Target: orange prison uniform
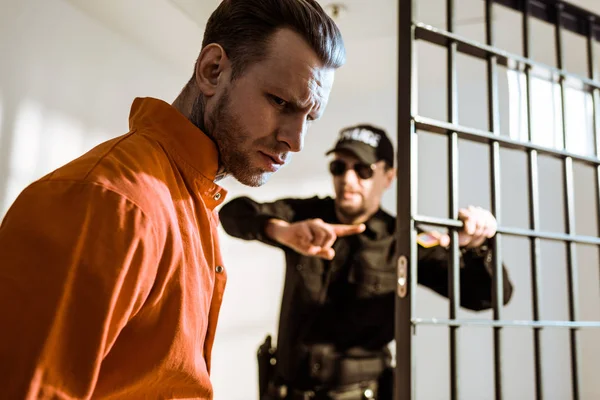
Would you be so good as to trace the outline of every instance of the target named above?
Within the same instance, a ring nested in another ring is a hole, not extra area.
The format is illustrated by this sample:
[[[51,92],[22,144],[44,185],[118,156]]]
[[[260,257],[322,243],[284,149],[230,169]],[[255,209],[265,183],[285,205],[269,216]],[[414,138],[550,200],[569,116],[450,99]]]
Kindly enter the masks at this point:
[[[0,399],[145,399],[188,398],[209,399],[213,397],[209,376],[211,351],[226,279],[218,243],[216,206],[224,200],[226,192],[214,183],[218,167],[218,153],[214,143],[174,108],[159,99],[135,99],[131,109],[129,134],[104,143],[27,187],[8,211],[0,227]]]

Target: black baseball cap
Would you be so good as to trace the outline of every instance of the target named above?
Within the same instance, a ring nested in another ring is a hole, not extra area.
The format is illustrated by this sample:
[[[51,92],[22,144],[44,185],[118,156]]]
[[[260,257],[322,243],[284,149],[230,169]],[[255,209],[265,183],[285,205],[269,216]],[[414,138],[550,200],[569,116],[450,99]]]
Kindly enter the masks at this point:
[[[361,124],[344,128],[340,131],[339,138],[334,148],[328,151],[326,155],[337,152],[342,151],[348,152],[354,155],[361,161],[369,165],[382,160],[390,167],[394,165],[394,151],[392,143],[384,130],[380,128],[367,124]]]

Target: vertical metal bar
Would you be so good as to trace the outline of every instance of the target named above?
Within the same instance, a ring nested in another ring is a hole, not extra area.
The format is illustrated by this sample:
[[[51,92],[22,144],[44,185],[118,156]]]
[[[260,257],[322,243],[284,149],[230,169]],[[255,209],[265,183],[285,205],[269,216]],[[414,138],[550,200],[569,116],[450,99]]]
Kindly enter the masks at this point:
[[[458,311],[460,304],[460,277],[459,272],[460,258],[458,232],[455,228],[451,228],[450,232],[451,242],[449,256],[448,278],[449,318],[453,320],[458,317]],[[458,136],[456,132],[450,133],[449,151],[449,179],[450,185],[449,208],[451,218],[457,219],[458,214]],[[449,326],[450,364],[450,396],[451,400],[459,400],[458,381],[459,377],[458,372],[458,326]]]
[[[578,308],[577,304],[578,296],[578,275],[575,243],[567,242],[567,255],[569,298],[569,308],[570,320],[574,321],[578,320]],[[571,157],[566,157],[564,161],[564,184],[565,202],[566,232],[569,234],[575,234],[574,203],[573,172],[573,161]],[[577,331],[571,328],[570,333],[571,355],[572,381],[572,395],[574,400],[579,400],[579,349],[577,341]],[[556,3],[556,35],[557,65],[560,70],[564,69],[563,45],[561,27],[562,17],[564,6],[562,3]],[[567,147],[567,133],[565,79],[561,74],[559,82],[561,97],[562,130],[563,138],[563,146],[566,151]]]
[[[498,74],[497,56],[489,54],[487,62],[488,98],[488,116],[489,130],[496,135],[500,134],[499,123]],[[503,292],[502,249],[500,235],[496,235],[490,242],[493,250],[493,257],[494,273],[492,278],[493,308],[494,320],[502,320]],[[491,200],[492,212],[499,221],[501,219],[500,190],[500,151],[499,142],[493,141],[490,148]],[[494,327],[494,364],[495,400],[502,400],[502,376],[501,327]],[[485,0],[486,33],[486,44],[494,47],[493,16],[493,0]]]
[[[530,219],[530,228],[536,232],[539,228],[539,223],[540,219],[539,212],[539,189],[538,166],[538,155],[536,150],[528,150],[529,171],[529,197]],[[541,283],[540,285],[541,272],[539,263],[540,257],[540,240],[537,238],[530,238],[531,264],[532,294],[532,308],[534,321],[540,321],[541,301]],[[541,355],[541,328],[533,328],[534,351],[535,379],[536,400],[543,400],[542,366]],[[532,97],[531,66],[525,65],[526,91],[527,119],[527,130],[529,143],[533,138],[532,105]],[[530,49],[530,4],[529,0],[523,0],[523,54],[525,58],[531,58]]]
[[[588,76],[595,81],[599,80],[598,67],[595,60],[595,51],[594,44],[595,38],[594,34],[596,25],[595,17],[590,15],[588,22],[587,50],[588,58]],[[596,88],[592,88],[591,92],[592,96],[592,108],[593,122],[592,127],[595,146],[595,156],[600,159],[600,91]],[[596,166],[596,198],[598,217],[597,226],[598,232],[598,236],[600,236],[600,166]]]
[[[575,321],[579,320],[578,294],[578,270],[576,252],[576,244],[570,241],[567,245],[567,257],[569,274],[568,278],[569,292],[569,312],[571,321]],[[566,208],[567,220],[567,233],[574,233],[574,201],[573,172],[573,165],[572,158],[568,157],[565,161],[564,169],[565,177]],[[580,382],[579,372],[580,349],[578,343],[578,333],[576,329],[570,329],[572,381],[573,386],[572,391],[574,400],[578,400],[580,396],[579,394]]]
[[[449,255],[448,281],[449,319],[456,319],[460,303],[459,246],[458,233],[457,229],[450,229],[451,245]],[[448,43],[447,66],[447,90],[448,122],[458,124],[458,88],[456,60],[457,56],[457,43],[452,41]],[[449,132],[449,139],[448,153],[449,171],[449,218],[458,219],[458,180],[459,176],[458,165],[458,136],[456,132]],[[458,370],[458,326],[450,326],[449,331],[449,340],[450,352],[449,356],[450,366],[450,399],[455,400],[459,399],[458,383],[459,379]],[[447,0],[447,30],[452,33],[455,29],[455,7],[454,0]]]
[[[399,0],[398,31],[398,114],[397,189],[397,212],[396,241],[399,257],[398,272],[398,287],[395,305],[395,322],[396,364],[394,382],[394,400],[415,399],[414,370],[415,363],[412,345],[412,297],[416,283],[417,253],[415,224],[412,216],[416,214],[417,195],[416,134],[413,117],[416,106],[415,96],[416,90],[414,46],[415,36],[413,21],[415,13],[415,0]],[[401,266],[403,259],[405,272],[401,272]]]

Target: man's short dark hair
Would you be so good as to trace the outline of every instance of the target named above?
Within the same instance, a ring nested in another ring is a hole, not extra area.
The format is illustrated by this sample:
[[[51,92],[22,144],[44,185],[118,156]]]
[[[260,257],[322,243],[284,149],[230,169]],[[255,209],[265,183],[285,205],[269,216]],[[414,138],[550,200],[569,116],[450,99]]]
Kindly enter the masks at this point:
[[[345,50],[343,40],[338,27],[315,0],[223,0],[208,20],[203,39],[202,48],[212,43],[218,44],[223,47],[232,63],[232,79],[239,77],[248,65],[260,61],[266,56],[269,40],[275,31],[282,28],[288,28],[299,34],[310,45],[326,68],[338,68],[345,63]]]

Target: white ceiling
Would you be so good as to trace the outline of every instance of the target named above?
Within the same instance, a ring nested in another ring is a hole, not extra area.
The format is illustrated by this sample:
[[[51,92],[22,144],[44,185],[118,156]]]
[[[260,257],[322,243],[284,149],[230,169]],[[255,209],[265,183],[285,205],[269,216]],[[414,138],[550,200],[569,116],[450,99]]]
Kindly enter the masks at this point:
[[[66,0],[110,29],[124,36],[179,69],[188,72],[199,51],[206,20],[221,0],[104,0],[100,1],[78,0]],[[396,8],[397,0],[335,0],[345,6],[337,21],[346,41],[361,40],[394,35],[396,31]],[[320,1],[325,7],[335,1],[332,0]]]
[[[166,0],[186,14],[191,19],[201,28],[203,28],[208,17],[221,1],[222,0]]]
[[[104,0],[100,1],[78,0],[66,0],[110,28],[170,64],[179,71],[188,74],[192,67],[200,48],[205,22],[221,0]],[[396,36],[397,8],[398,0],[319,0],[324,7],[334,3],[344,4],[344,9],[337,21],[347,43]],[[457,16],[459,24],[468,25],[483,23],[483,0],[455,0],[458,10]],[[419,16],[427,12],[427,18],[419,18],[426,22],[443,26],[445,0],[417,0]],[[600,14],[600,0],[570,0],[575,4]]]
[[[169,64],[176,70],[186,74],[192,72],[193,64],[199,52],[202,39],[203,28],[197,25],[190,17],[169,0],[104,0],[100,1],[80,0],[66,0],[113,31]],[[208,6],[213,0],[200,0],[196,2],[206,5],[206,15],[210,15],[208,11]],[[215,8],[216,4],[211,4],[211,9]]]
[[[394,33],[396,28],[396,14],[397,0],[318,0],[326,10],[330,10],[329,6],[333,4],[342,4],[343,7],[337,21],[340,29],[344,30],[344,36],[349,39],[354,38],[363,38],[381,36],[387,36]],[[207,19],[220,0],[167,0],[188,15],[199,27],[203,28]],[[371,23],[371,21],[377,21],[377,23]]]

